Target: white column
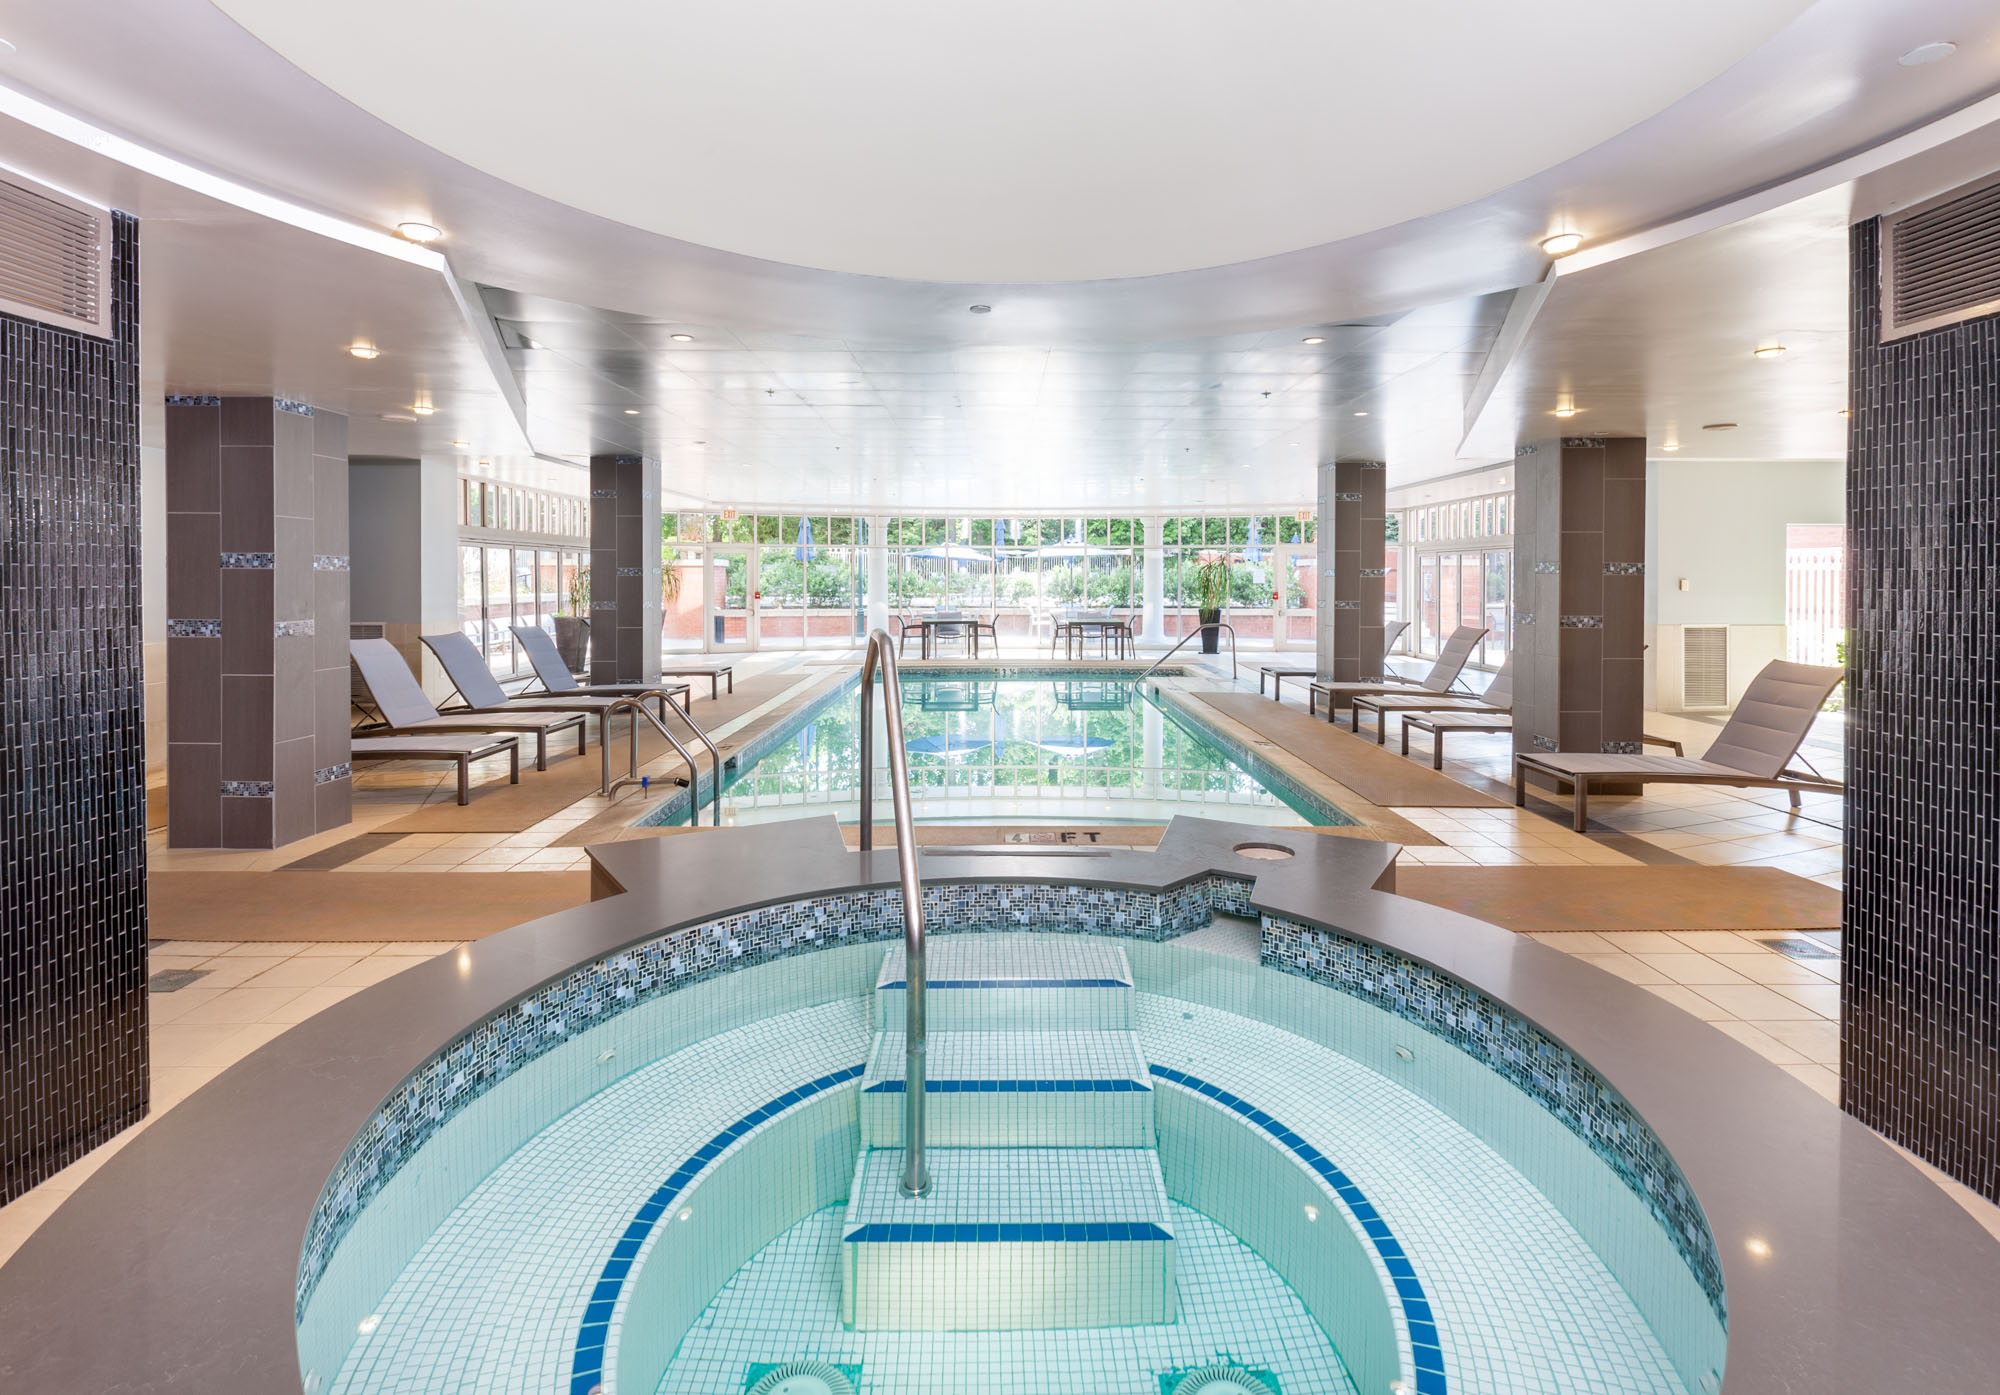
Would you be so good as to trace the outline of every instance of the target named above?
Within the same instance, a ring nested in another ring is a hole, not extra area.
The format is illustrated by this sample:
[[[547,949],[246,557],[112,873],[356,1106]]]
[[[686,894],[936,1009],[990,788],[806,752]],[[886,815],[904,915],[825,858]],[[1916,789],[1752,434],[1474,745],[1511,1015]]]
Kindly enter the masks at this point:
[[[1147,515],[1144,519],[1143,587],[1144,591],[1141,643],[1149,645],[1165,645],[1168,641],[1164,628],[1164,576],[1163,517]]]
[[[867,545],[865,556],[866,574],[866,625],[870,631],[887,628],[889,612],[888,581],[888,518],[884,516],[871,516],[866,519]]]

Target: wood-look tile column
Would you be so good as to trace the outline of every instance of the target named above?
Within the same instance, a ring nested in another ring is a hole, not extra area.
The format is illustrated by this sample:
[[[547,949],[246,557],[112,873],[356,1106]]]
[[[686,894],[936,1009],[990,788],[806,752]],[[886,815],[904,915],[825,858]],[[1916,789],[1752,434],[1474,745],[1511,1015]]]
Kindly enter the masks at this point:
[[[286,399],[179,396],[167,399],[169,844],[177,847],[277,847],[348,822],[350,806],[346,648],[348,603],[346,419]]]
[[[1383,672],[1384,598],[1386,583],[1385,534],[1386,471],[1381,461],[1324,462],[1319,468],[1319,513],[1317,533],[1320,577],[1316,663],[1320,677],[1334,681],[1373,681]]]
[[[1525,445],[1516,459],[1515,659],[1514,750],[1641,754],[1644,702],[1645,441],[1641,438],[1565,438]]]
[[[660,469],[659,462],[632,455],[610,455],[591,458],[591,681],[606,683],[656,682],[660,679],[662,631]]]

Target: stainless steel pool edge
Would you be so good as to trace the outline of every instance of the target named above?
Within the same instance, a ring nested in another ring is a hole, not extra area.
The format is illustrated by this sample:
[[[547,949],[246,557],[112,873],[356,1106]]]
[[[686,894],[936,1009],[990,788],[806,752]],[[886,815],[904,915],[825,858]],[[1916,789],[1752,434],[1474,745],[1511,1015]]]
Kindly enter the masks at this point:
[[[304,1219],[355,1131],[404,1077],[465,1030],[581,962],[732,910],[899,879],[888,855],[847,853],[831,817],[615,844],[593,850],[605,899],[495,935],[364,991],[277,1038],[162,1117],[102,1165],[0,1271],[0,1385],[49,1390],[299,1389],[291,1300]],[[1990,1322],[1991,1294],[2000,1291],[2000,1247],[1886,1143],[1759,1056],[1652,995],[1552,949],[1457,914],[1391,896],[1390,846],[1179,817],[1156,852],[1081,859],[926,857],[926,881],[1043,881],[1156,890],[1217,871],[1254,880],[1257,909],[1339,929],[1446,972],[1523,1014],[1586,1058],[1654,1127],[1697,1191],[1721,1248],[1731,1317],[1727,1391],[1985,1389],[2000,1361],[2000,1326]],[[1251,841],[1294,849],[1291,862],[1249,862],[1232,849]]]

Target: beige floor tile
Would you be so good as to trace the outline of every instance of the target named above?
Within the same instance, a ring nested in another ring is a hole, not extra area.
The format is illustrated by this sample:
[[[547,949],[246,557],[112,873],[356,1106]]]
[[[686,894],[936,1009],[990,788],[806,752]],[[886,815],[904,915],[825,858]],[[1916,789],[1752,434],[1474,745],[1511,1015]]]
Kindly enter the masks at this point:
[[[458,939],[450,940],[410,941],[391,944],[381,951],[379,956],[402,958],[414,956],[431,957],[455,951],[469,941]]]
[[[156,1066],[152,1073],[151,1106],[155,1117],[181,1102],[219,1073],[220,1067],[183,1065],[179,1066]]]
[[[1600,953],[1621,952],[1618,947],[1599,934],[1588,932],[1549,932],[1532,934],[1528,937],[1572,954],[1590,952]]]
[[[172,969],[191,969],[199,967],[214,955],[210,954],[198,954],[176,953],[156,948],[149,950],[146,961],[149,973]]]
[[[428,956],[400,956],[378,955],[338,972],[325,987],[367,987],[380,982],[408,968],[427,961]]]
[[[339,971],[361,961],[365,956],[358,953],[343,955],[329,955],[299,956],[281,963],[249,980],[244,986],[250,988],[286,988],[303,989],[325,984]]]
[[[1792,1021],[1776,1020],[1757,1022],[1761,1029],[1808,1059],[1823,1064],[1837,1067],[1840,1059],[1839,1030],[1836,1023],[1822,1019]]]
[[[1673,953],[1682,951],[1685,947],[1671,934],[1661,931],[1618,931],[1606,930],[1601,932],[1604,938],[1620,950],[1629,953]]]
[[[334,941],[303,944],[299,952],[302,957],[338,957],[351,958],[362,957],[388,949],[391,942],[349,942]]]
[[[185,940],[156,940],[151,942],[151,947],[178,955],[208,958],[223,954],[235,947],[234,942]]]
[[[300,946],[295,942],[247,941],[233,944],[217,958],[288,958],[297,953]]]
[[[1766,855],[1757,849],[1736,841],[1716,841],[1678,850],[1681,855],[1698,864],[1712,866],[1737,866],[1753,862]]]
[[[247,1024],[238,1022],[193,1025],[171,1024],[156,1026],[150,1031],[150,1049],[156,1086],[166,1071],[197,1066],[217,1047]]]
[[[203,965],[204,977],[195,987],[206,989],[223,989],[238,986],[288,961],[293,956],[265,955],[254,956],[240,955],[217,956]]]
[[[203,981],[169,993],[150,993],[148,1001],[149,1020],[156,1025],[164,1025],[178,1022],[197,1006],[213,1001],[226,989],[207,987]]]
[[[1750,1023],[1732,1020],[1718,1020],[1711,1023],[1717,1029],[1745,1044],[1773,1063],[1780,1065],[1806,1064],[1809,1059],[1806,1055]]]
[[[1641,985],[1649,991],[1704,1021],[1730,1020],[1726,1012],[1691,988],[1677,983]]]
[[[1813,1010],[1771,988],[1755,984],[1731,985],[1719,984],[1702,986],[1699,991],[1735,1016],[1747,1021],[1763,1023],[1810,1020],[1818,1016]]]
[[[1814,984],[1784,983],[1772,985],[1774,991],[1797,1002],[1828,1020],[1837,1020],[1840,1013],[1841,988],[1836,984],[1822,982]]]
[[[239,1026],[268,1020],[270,1014],[299,995],[302,989],[295,987],[236,987],[219,994],[216,998],[189,1011],[174,1025],[183,1030],[195,1027],[227,1024]]]
[[[1639,951],[1636,956],[1665,974],[1674,983],[1693,986],[1746,985],[1752,982],[1711,957],[1691,951],[1672,953]]]
[[[282,1006],[271,1014],[269,1020],[274,1023],[293,1025],[303,1022],[313,1015],[361,991],[360,987],[328,985],[309,988],[289,1003]]]
[[[1664,974],[1629,954],[1619,953],[1615,954],[1581,954],[1574,956],[1640,986],[1662,985],[1671,982]]]
[[[1711,957],[1733,969],[1749,981],[1770,985],[1791,984],[1826,984],[1828,978],[1806,964],[1792,960],[1773,951],[1766,950],[1753,953],[1718,953]]]
[[[1672,851],[1684,851],[1691,847],[1704,846],[1716,841],[1711,836],[1685,832],[1674,829],[1632,830],[1643,840],[1656,846]]]
[[[1840,1081],[1838,1073],[1829,1067],[1815,1063],[1800,1063],[1783,1066],[1787,1071],[1808,1085],[1829,1102],[1838,1105],[1840,1101]]]

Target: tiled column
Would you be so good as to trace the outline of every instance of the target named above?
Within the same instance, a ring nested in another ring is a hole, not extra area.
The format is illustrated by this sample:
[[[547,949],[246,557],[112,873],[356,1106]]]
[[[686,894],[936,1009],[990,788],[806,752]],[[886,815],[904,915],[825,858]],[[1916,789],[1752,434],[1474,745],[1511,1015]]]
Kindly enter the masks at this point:
[[[1382,461],[1323,462],[1319,468],[1318,558],[1320,575],[1316,664],[1321,677],[1335,681],[1371,681],[1383,673],[1384,599],[1386,580],[1385,541],[1385,469]]]
[[[1641,754],[1644,699],[1645,441],[1641,438],[1567,438],[1524,445],[1516,460],[1515,659],[1514,746],[1517,750]]]
[[[349,583],[346,418],[283,399],[180,396],[167,399],[169,843],[178,847],[274,848],[349,821],[347,632]]]
[[[591,458],[591,682],[654,682],[660,678],[662,629],[660,477],[659,462],[628,454]]]

